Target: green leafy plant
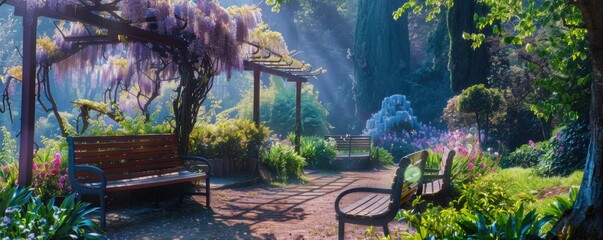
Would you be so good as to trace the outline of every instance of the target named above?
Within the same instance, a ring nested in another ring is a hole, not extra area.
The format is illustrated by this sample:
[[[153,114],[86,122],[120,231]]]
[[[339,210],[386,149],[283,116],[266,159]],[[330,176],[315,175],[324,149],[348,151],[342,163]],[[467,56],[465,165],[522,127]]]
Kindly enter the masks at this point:
[[[268,150],[264,150],[262,154],[262,162],[267,165],[269,169],[277,175],[278,180],[285,182],[290,178],[299,179],[303,174],[303,169],[306,163],[304,158],[295,153],[294,148],[290,144],[284,143],[274,143]]]
[[[11,163],[16,161],[17,152],[16,145],[16,138],[13,138],[10,133],[5,126],[0,126],[0,131],[2,134],[2,142],[0,150],[0,165]]]
[[[318,137],[302,137],[301,142],[300,152],[300,156],[304,158],[308,166],[312,168],[321,169],[330,169],[334,168],[334,160],[336,156],[335,143],[333,139],[325,139]]]
[[[371,147],[371,152],[370,161],[372,165],[376,166],[380,165],[381,166],[388,166],[393,164],[394,162],[394,158],[390,152],[385,149],[381,147]]]
[[[495,221],[490,221],[481,213],[463,212],[462,216],[458,218],[457,222],[466,233],[468,238],[483,239],[538,239],[543,238],[545,233],[543,233],[542,228],[551,221],[551,217],[539,217],[535,210],[525,213],[523,203],[517,210],[509,214],[502,214],[497,217]]]
[[[0,216],[2,216],[2,222],[0,222],[0,238],[5,239],[106,239],[97,223],[85,217],[96,210],[96,208],[89,208],[89,203],[76,201],[74,195],[68,196],[59,206],[55,205],[54,198],[45,204],[39,197],[34,197],[31,192],[23,188],[12,187],[0,191]]]
[[[295,132],[295,126],[296,92],[294,88],[286,88],[283,82],[277,78],[271,78],[271,85],[261,90],[260,103],[260,117],[266,126],[270,128],[275,133],[284,136],[291,132]],[[327,120],[328,112],[318,98],[320,94],[314,90],[313,85],[304,85],[301,92],[301,111],[303,115],[301,122],[301,134],[307,136],[320,136],[328,134],[332,127]],[[253,111],[253,91],[249,90],[238,104],[232,109],[227,109],[226,112],[237,112],[238,119],[251,119]]]
[[[214,124],[210,124],[200,123],[196,125],[191,134],[190,145],[191,152],[207,158],[215,158],[228,159],[234,162],[236,169],[242,169],[245,159],[258,157],[259,149],[261,145],[267,138],[270,130],[263,126],[257,127],[250,120],[227,120],[222,122]]]

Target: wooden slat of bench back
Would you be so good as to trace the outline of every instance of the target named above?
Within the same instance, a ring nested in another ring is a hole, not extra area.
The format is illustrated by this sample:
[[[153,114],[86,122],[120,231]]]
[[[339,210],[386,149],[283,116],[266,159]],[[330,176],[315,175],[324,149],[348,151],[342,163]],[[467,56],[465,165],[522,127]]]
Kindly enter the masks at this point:
[[[351,148],[353,150],[361,150],[370,149],[371,143],[371,137],[369,136],[352,136],[338,135],[335,135],[331,136],[326,136],[327,138],[331,138],[335,140],[337,150],[347,150]]]
[[[165,174],[177,172],[184,170],[182,166],[178,150],[176,135],[160,134],[156,135],[123,136],[73,137],[74,147],[74,164],[93,165],[102,169],[105,174],[108,181],[127,179]],[[84,182],[89,182],[97,180],[82,172],[76,176]]]

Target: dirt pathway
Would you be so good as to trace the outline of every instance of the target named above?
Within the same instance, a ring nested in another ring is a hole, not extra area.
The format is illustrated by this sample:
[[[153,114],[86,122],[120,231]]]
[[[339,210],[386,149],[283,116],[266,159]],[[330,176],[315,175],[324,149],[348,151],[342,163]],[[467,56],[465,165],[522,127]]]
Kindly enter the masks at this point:
[[[346,172],[323,174],[307,174],[308,183],[291,185],[285,187],[271,186],[266,184],[234,189],[216,190],[212,192],[212,211],[204,208],[200,203],[204,203],[203,196],[186,201],[183,207],[176,207],[173,201],[162,202],[159,207],[152,208],[152,203],[147,206],[136,206],[115,210],[109,210],[108,221],[108,236],[112,239],[337,239],[337,222],[333,205],[336,197],[342,190],[352,187],[360,186],[389,187],[395,171],[387,169],[363,172]],[[346,224],[346,239],[365,239],[364,233],[366,226]],[[389,230],[406,230],[405,224],[392,221]],[[376,226],[375,231],[381,233],[382,229]]]

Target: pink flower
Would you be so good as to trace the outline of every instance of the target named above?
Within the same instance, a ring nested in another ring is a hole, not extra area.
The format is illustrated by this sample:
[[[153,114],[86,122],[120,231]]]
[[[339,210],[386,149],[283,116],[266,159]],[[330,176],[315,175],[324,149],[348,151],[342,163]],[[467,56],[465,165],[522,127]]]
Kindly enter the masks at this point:
[[[2,168],[4,174],[7,175],[8,175],[8,166],[4,166],[3,169]]]
[[[535,143],[531,140],[529,140],[528,143],[534,150],[537,150],[537,147]]]
[[[481,163],[479,166],[480,169],[484,169],[485,166],[484,163]]]
[[[561,139],[562,135],[563,135],[563,131],[558,131],[556,135],[556,137],[558,140]]]
[[[59,167],[61,164],[61,157],[60,153],[56,153],[55,156],[54,160],[52,162],[55,167]]]
[[[36,171],[39,169],[39,164],[37,163],[33,163],[33,170]]]
[[[58,190],[62,190],[64,186],[63,184],[59,183],[56,185],[56,187]]]
[[[45,169],[49,169],[50,168],[50,164],[48,163],[44,163],[44,167]]]
[[[65,176],[61,176],[58,180],[59,183],[64,184],[65,182]]]
[[[474,167],[474,163],[472,162],[471,161],[468,165],[467,170],[471,171]]]
[[[560,153],[564,151],[564,147],[562,146],[561,145],[558,149],[558,153],[559,151]]]
[[[54,169],[51,169],[50,174],[53,175],[59,175],[60,173],[60,169],[56,168],[52,168]]]
[[[41,170],[39,174],[41,177],[44,177],[46,174],[44,170]]]

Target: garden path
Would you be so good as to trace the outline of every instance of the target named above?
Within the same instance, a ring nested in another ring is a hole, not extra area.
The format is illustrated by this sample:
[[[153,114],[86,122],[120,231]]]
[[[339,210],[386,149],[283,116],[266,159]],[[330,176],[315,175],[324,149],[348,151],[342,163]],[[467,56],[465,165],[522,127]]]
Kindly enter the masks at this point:
[[[337,239],[337,223],[333,205],[338,193],[347,188],[359,186],[390,187],[394,173],[394,169],[374,169],[370,171],[353,172],[311,173],[306,175],[308,182],[304,184],[292,184],[282,187],[265,184],[231,189],[217,189],[212,192],[212,211],[203,208],[204,201],[202,195],[189,200],[181,207],[176,207],[173,200],[164,203],[154,209],[152,202],[108,211],[108,236],[112,239]],[[346,224],[346,239],[365,239],[364,233],[366,226]],[[390,225],[390,230],[406,230],[406,224],[393,221]],[[376,227],[375,232],[382,233],[382,228]]]

